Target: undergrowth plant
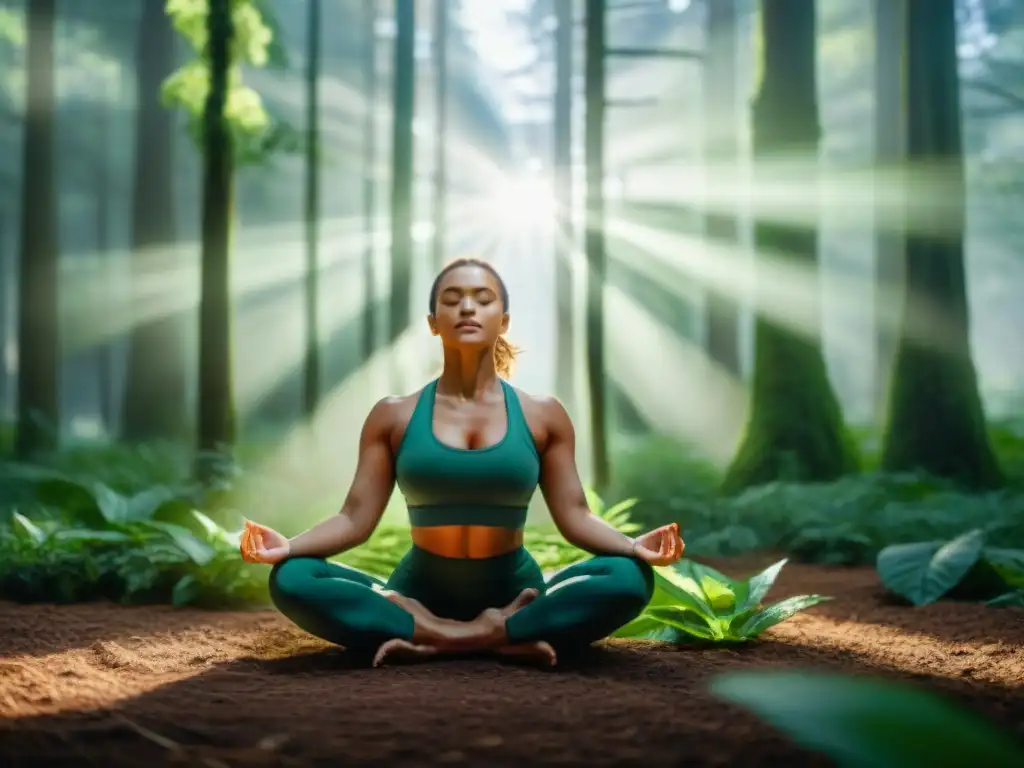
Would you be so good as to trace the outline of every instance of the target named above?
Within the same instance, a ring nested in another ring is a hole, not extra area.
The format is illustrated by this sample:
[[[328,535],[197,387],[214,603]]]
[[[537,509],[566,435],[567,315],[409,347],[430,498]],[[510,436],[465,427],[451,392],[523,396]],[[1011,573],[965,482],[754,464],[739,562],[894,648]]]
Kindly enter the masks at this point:
[[[637,618],[617,631],[614,636],[664,640],[679,644],[690,642],[735,643],[749,640],[800,612],[831,598],[819,595],[803,595],[793,596],[766,607],[763,602],[787,560],[781,560],[748,579],[733,579],[706,565],[684,559],[675,565],[655,569],[655,592],[645,611]]]
[[[983,528],[968,531],[949,541],[927,541],[889,546],[880,552],[877,559],[879,577],[888,589],[916,606],[926,605],[946,596],[985,600],[996,606],[1024,606],[1024,549],[987,546],[989,537]]]

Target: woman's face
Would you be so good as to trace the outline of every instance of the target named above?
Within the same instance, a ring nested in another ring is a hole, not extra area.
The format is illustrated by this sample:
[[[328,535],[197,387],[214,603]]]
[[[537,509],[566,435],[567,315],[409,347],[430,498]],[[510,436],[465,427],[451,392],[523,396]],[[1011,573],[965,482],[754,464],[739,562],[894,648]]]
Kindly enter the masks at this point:
[[[508,328],[508,316],[501,300],[498,280],[486,269],[472,264],[454,268],[444,275],[440,283],[433,317],[428,317],[432,333],[440,337],[444,346],[491,346]]]

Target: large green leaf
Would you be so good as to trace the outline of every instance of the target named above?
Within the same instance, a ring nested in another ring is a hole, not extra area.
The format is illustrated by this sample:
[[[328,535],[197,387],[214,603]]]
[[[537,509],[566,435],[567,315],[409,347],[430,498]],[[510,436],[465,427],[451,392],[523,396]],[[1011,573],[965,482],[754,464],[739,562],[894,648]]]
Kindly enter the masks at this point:
[[[877,568],[879,576],[888,589],[918,606],[936,601],[961,581],[979,559],[984,545],[984,532],[980,529],[975,529],[947,543],[927,542],[889,546],[882,550],[877,557]]]
[[[41,544],[46,540],[47,536],[46,532],[40,528],[25,516],[18,512],[14,512],[11,517],[15,524],[15,531],[37,544]]]
[[[655,570],[657,588],[661,589],[672,602],[708,618],[714,617],[715,612],[707,600],[701,587],[691,576],[685,575],[672,568],[659,568]]]
[[[773,585],[782,569],[788,560],[784,558],[749,579],[747,583],[747,593],[742,601],[737,606],[737,611],[742,612],[755,607],[762,602]]]
[[[1024,587],[1024,550],[986,547],[983,551],[983,557],[1006,583],[1012,587],[1020,588]]]
[[[646,615],[664,624],[701,639],[714,641],[724,639],[724,634],[720,625],[714,617],[706,617],[697,612],[676,606],[657,606],[646,609]]]
[[[156,521],[151,521],[146,524],[167,534],[177,547],[181,550],[196,564],[202,566],[208,564],[215,556],[216,552],[209,544],[199,539],[188,529],[177,525]]]
[[[711,687],[713,694],[750,710],[807,748],[824,753],[841,765],[850,768],[906,768],[910,766],[984,766],[994,768],[1024,765],[1024,753],[1011,737],[978,716],[935,695],[907,685],[810,671],[735,672],[714,678]]]
[[[757,636],[765,630],[782,622],[799,612],[831,599],[825,596],[817,595],[801,595],[787,598],[752,615],[735,629],[735,634],[744,638]]]

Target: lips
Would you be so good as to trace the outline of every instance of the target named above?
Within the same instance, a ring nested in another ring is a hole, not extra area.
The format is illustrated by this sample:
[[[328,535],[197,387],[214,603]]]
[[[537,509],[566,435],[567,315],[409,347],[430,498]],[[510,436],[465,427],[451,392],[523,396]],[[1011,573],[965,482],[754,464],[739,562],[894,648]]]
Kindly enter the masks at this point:
[[[467,320],[458,322],[455,327],[456,329],[469,328],[479,329],[482,327],[478,322]]]

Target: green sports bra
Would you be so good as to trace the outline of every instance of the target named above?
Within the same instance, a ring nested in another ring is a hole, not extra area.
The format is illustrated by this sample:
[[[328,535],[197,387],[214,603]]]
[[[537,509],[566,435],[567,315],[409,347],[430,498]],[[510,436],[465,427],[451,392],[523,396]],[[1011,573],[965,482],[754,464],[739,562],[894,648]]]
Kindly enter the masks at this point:
[[[501,379],[507,418],[507,429],[504,438],[495,445],[477,449],[459,449],[444,444],[434,435],[433,420],[437,382],[436,378],[422,390],[396,455],[395,472],[397,485],[405,498],[411,526],[477,525],[519,529],[525,526],[528,506],[539,482],[540,458],[514,388]]]

